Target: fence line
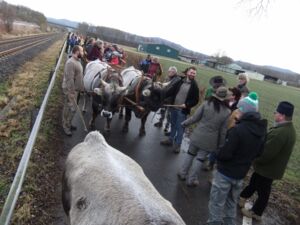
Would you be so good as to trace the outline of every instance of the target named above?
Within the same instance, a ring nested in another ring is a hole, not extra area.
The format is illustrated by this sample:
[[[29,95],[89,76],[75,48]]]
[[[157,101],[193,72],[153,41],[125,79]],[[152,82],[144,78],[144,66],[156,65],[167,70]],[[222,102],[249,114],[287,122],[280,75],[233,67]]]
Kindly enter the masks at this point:
[[[52,77],[46,93],[40,109],[33,127],[28,140],[27,144],[25,148],[20,162],[12,184],[8,195],[6,199],[5,204],[2,211],[0,219],[0,225],[9,225],[17,200],[21,191],[22,184],[23,184],[30,157],[32,152],[41,123],[48,100],[56,79],[56,75],[60,65],[66,44],[65,42],[61,50],[59,60],[58,60]]]

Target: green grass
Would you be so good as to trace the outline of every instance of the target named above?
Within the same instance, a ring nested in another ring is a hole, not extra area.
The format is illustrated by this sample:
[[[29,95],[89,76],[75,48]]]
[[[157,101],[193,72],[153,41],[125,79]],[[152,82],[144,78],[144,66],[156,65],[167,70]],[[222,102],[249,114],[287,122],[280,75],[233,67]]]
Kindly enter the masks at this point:
[[[300,89],[295,88],[293,87],[283,86],[264,81],[251,80],[248,85],[249,91],[254,91],[258,93],[259,97],[259,106],[261,114],[264,118],[268,119],[268,123],[269,127],[273,125],[273,113],[275,110],[278,103],[279,102],[284,100],[289,101],[295,105],[295,108],[293,121],[297,134],[297,140],[285,174],[284,178],[294,183],[300,184],[300,172],[299,174],[300,166],[300,99],[299,101],[300,93]],[[199,86],[205,88],[209,87],[209,79],[213,76],[218,75],[222,75],[227,81],[227,86],[232,87],[237,85],[237,79],[236,75],[226,73],[206,67],[197,65],[197,79]],[[196,65],[176,60],[171,59],[163,57],[159,57],[159,60],[163,67],[165,76],[167,71],[170,66],[176,66],[179,72],[184,71],[187,67]],[[147,54],[139,53],[146,57]],[[133,52],[132,48],[127,50]]]

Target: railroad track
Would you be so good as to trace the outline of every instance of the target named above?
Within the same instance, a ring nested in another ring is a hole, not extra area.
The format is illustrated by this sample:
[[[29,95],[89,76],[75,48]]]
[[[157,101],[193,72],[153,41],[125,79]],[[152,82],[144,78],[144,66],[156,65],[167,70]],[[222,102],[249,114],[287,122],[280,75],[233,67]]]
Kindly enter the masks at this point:
[[[52,39],[53,35],[49,36],[42,35],[37,37],[37,36],[29,38],[29,37],[21,39],[18,40],[21,41],[26,41],[26,43],[18,43],[18,41],[14,40],[0,41],[0,46],[5,45],[9,43],[14,43],[15,45],[10,47],[9,49],[4,50],[0,50],[0,61],[1,61],[11,56],[13,56],[22,52],[28,49],[42,44]]]
[[[14,43],[22,41],[31,40],[29,39],[34,39],[42,37],[49,36],[49,34],[36,34],[38,35],[33,35],[21,37],[13,38],[6,39],[0,40],[0,46],[6,45],[7,44]]]

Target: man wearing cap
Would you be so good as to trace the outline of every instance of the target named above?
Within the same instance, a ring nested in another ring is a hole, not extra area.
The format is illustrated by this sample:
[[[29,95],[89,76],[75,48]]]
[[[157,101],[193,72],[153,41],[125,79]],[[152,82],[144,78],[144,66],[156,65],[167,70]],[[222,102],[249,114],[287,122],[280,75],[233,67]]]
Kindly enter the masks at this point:
[[[199,185],[199,175],[200,169],[205,160],[210,153],[215,152],[218,148],[224,144],[225,137],[227,129],[227,120],[230,114],[230,110],[227,102],[231,94],[226,87],[220,87],[215,91],[210,98],[202,103],[191,117],[181,123],[182,127],[187,127],[193,124],[197,123],[197,126],[194,128],[190,138],[190,143],[188,151],[184,156],[184,161],[177,175],[182,180],[186,180],[187,186],[191,187],[195,187]]]
[[[264,210],[267,206],[273,180],[282,179],[294,146],[296,138],[296,133],[292,121],[294,107],[291,103],[284,101],[280,102],[274,115],[275,125],[270,130],[267,135],[266,141],[262,155],[254,161],[254,172],[251,177],[249,185],[244,189],[240,195],[240,199],[239,206],[244,207],[245,200],[249,198],[257,191],[258,197],[251,210],[242,209],[242,213],[246,216],[260,221]]]
[[[212,94],[216,92],[217,88],[221,87],[222,86],[226,86],[227,82],[222,76],[217,75],[217,76],[212,77],[209,81],[209,83],[211,87],[208,88],[205,94],[205,100],[209,99],[210,96],[212,96]]]
[[[219,225],[223,224],[230,225],[236,225],[236,208],[240,192],[242,190],[243,180],[247,173],[254,159],[261,154],[263,147],[267,130],[267,121],[262,119],[258,110],[258,97],[255,92],[251,92],[248,96],[239,101],[237,106],[239,114],[237,124],[232,128],[228,130],[225,142],[217,154],[217,170],[214,176],[210,193],[209,208],[209,217],[206,224],[215,225]]]

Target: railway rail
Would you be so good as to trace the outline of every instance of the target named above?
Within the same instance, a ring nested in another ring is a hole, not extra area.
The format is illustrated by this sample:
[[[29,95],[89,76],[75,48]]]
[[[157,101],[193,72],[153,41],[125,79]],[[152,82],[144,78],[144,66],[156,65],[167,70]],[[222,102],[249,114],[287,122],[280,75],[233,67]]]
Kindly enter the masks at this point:
[[[37,38],[43,37],[45,36],[49,36],[49,34],[35,34],[37,35],[33,35],[20,37],[5,39],[0,40],[0,46],[1,46],[12,43],[19,42],[23,41],[30,40]]]
[[[57,40],[63,38],[64,33],[52,33],[48,34],[29,36],[22,38],[17,38],[4,40],[0,41],[0,83],[7,79],[10,75],[14,73],[19,67],[32,58],[49,47],[53,43]]]
[[[28,37],[20,39],[9,40],[5,41],[0,41],[0,60],[4,60],[3,59],[21,52],[28,49],[44,43],[48,41],[52,38],[53,35],[39,35],[41,36]]]

